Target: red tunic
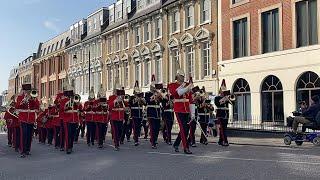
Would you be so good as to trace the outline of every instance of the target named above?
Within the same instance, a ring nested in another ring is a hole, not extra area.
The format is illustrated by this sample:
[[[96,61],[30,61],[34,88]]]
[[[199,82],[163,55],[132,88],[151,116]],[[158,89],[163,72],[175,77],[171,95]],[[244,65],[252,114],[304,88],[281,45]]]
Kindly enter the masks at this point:
[[[38,100],[36,99],[30,99],[28,103],[22,103],[23,98],[24,100],[24,94],[22,98],[20,94],[17,99],[16,109],[18,110],[19,114],[18,118],[20,122],[22,122],[30,124],[34,124],[36,120],[37,116],[37,113],[39,110],[40,105]]]
[[[192,100],[192,96],[190,92],[185,94],[181,96],[180,97],[177,91],[177,90],[180,86],[181,85],[176,82],[168,85],[168,89],[171,95],[173,96],[174,100],[174,112],[181,113],[189,113],[190,111],[190,106],[189,108],[190,103]],[[188,86],[188,83],[187,84]]]
[[[96,107],[97,105],[96,109],[95,120],[97,122],[103,123],[107,123],[108,121],[108,111],[107,107],[102,107],[100,104],[100,100],[96,100]]]
[[[54,107],[49,107],[48,112],[47,110],[48,115],[47,113],[48,117],[48,120],[45,125],[46,125],[46,128],[54,128],[54,119],[55,111],[56,111]]]
[[[12,106],[10,109],[6,111],[4,115],[4,119],[6,120],[6,124],[8,128],[15,127],[19,127],[19,125],[18,116],[14,114],[14,109]]]
[[[89,101],[85,102],[83,110],[84,110],[85,114],[85,121],[88,122],[92,122],[94,119],[94,113],[95,113],[93,108],[94,102],[94,100]]]
[[[68,107],[65,106],[69,103],[69,101],[65,104],[64,108],[65,112],[64,110],[64,115],[63,122],[68,123],[80,123],[80,112],[82,109],[82,105],[79,103],[74,103],[73,107],[68,108]]]
[[[123,121],[124,119],[124,108],[122,104],[117,107],[115,107],[115,101],[117,97],[116,95],[113,95],[109,97],[109,101],[108,101],[110,116],[110,120],[115,121]]]

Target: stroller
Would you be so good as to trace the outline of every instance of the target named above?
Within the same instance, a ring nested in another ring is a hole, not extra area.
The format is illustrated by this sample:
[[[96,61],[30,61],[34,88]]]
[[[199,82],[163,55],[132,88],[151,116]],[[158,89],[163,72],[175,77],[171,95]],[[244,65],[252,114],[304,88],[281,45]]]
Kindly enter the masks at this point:
[[[294,134],[296,133],[286,133],[284,136],[284,144],[287,145],[291,145],[292,141],[294,141],[295,142],[297,146],[301,146],[304,142],[310,142],[317,146],[320,146],[320,132],[316,132],[316,130],[320,130],[320,111],[319,111],[316,116],[315,121],[308,124],[304,124],[302,128],[302,133]],[[287,125],[288,127],[292,127],[293,119],[295,118],[291,117],[288,117],[287,120]],[[293,112],[293,115],[295,116],[299,116],[302,114],[298,112]],[[306,132],[306,129],[310,129],[314,131],[312,132]]]

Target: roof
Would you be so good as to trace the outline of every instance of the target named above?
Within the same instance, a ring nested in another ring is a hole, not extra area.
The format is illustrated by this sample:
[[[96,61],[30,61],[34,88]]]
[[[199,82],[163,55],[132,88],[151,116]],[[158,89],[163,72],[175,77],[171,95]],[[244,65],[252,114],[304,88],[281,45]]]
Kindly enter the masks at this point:
[[[162,6],[164,7],[173,3],[179,0],[166,0],[168,1],[164,2]]]
[[[160,4],[162,3],[157,3],[159,4],[156,4],[147,8],[146,10],[142,10],[137,12],[131,17],[129,21],[132,21],[146,15],[149,15],[147,14],[154,12],[152,11],[160,10],[162,5]]]

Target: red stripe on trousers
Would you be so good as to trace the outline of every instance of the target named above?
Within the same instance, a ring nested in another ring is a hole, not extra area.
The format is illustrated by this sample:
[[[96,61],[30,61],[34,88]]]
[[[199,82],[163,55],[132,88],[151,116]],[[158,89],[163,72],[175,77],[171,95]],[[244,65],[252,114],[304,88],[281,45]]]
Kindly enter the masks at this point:
[[[182,142],[184,149],[188,149],[187,141],[187,137],[186,137],[184,128],[182,124],[182,122],[179,117],[178,114],[180,113],[176,113],[177,120],[180,128],[180,133]]]

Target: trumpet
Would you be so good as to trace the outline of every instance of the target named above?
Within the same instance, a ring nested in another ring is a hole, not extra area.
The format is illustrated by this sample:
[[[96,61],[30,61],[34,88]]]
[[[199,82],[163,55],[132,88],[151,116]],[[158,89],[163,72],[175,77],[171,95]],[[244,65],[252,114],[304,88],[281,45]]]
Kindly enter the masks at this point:
[[[227,102],[231,104],[234,104],[232,103],[236,100],[236,96],[233,94],[225,96],[219,101],[221,105],[222,104],[225,104]]]

